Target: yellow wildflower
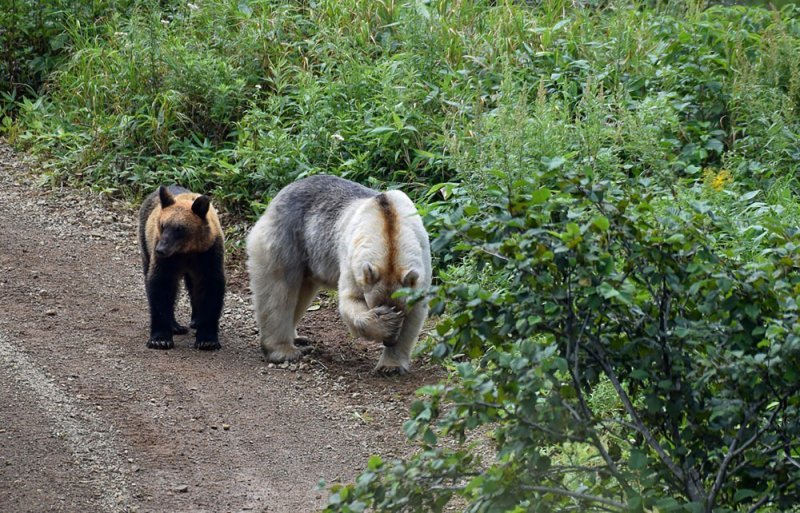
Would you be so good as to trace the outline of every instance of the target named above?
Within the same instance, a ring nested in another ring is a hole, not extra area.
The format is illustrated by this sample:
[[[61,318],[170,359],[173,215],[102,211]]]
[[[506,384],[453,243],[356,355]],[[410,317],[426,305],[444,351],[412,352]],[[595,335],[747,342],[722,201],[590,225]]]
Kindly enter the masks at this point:
[[[726,169],[715,170],[710,168],[706,168],[703,173],[705,184],[716,191],[722,191],[725,187],[733,182],[733,175]]]

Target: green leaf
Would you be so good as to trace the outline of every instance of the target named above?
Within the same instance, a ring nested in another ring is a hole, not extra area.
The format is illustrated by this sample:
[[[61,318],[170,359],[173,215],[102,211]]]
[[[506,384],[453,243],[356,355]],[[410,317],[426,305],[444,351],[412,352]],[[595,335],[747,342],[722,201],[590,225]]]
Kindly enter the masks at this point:
[[[369,130],[367,132],[368,135],[380,135],[388,133],[396,133],[397,131],[395,127],[389,126],[380,126]]]
[[[677,243],[678,243],[682,244],[686,242],[686,236],[682,233],[674,233],[663,242],[670,244]]]
[[[549,199],[551,195],[551,191],[547,188],[540,188],[532,193],[530,201],[534,204],[540,204],[545,202]]]
[[[592,224],[596,227],[601,231],[607,231],[610,225],[610,223],[607,217],[601,215],[597,215],[592,220]]]
[[[632,449],[629,456],[628,463],[629,467],[634,470],[640,470],[646,467],[648,463],[648,459],[645,453],[637,449]]]
[[[705,146],[707,150],[713,151],[720,155],[724,150],[724,146],[723,142],[717,139],[709,139]]]
[[[601,294],[603,298],[608,299],[613,298],[617,298],[621,297],[621,293],[610,284],[607,282],[603,282],[597,287],[597,291]]]
[[[564,18],[559,21],[552,27],[552,31],[554,32],[559,30],[564,27],[572,21],[570,18]]]
[[[435,445],[437,441],[437,437],[435,433],[434,433],[432,429],[426,429],[423,434],[423,441],[427,444],[431,446]]]
[[[383,461],[381,457],[377,455],[371,455],[368,461],[368,469],[373,470],[373,471],[378,469],[383,463]]]
[[[745,499],[746,499],[758,496],[758,494],[755,490],[743,488],[744,489],[737,489],[734,495],[734,502],[738,503]]]
[[[566,158],[559,156],[551,158],[547,159],[547,158],[543,159],[543,163],[544,163],[548,171],[552,171],[561,167],[566,163]]]
[[[744,203],[749,201],[758,195],[761,191],[759,190],[754,190],[746,193],[742,195],[739,199],[739,201]]]

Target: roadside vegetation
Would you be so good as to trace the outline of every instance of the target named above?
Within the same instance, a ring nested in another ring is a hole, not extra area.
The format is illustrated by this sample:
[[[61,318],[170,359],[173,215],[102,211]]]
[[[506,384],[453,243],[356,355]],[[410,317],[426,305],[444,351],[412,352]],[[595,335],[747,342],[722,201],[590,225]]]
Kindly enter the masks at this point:
[[[437,322],[432,337],[419,346],[452,371],[446,382],[420,390],[405,429],[421,450],[405,462],[374,456],[355,483],[333,486],[328,512],[393,511],[545,512],[566,511],[702,512],[795,511],[800,500],[800,203],[800,6],[772,8],[647,1],[323,0],[308,2],[198,0],[194,2],[99,0],[90,3],[14,0],[0,15],[0,85],[3,136],[42,159],[44,183],[88,186],[113,196],[140,197],[161,182],[175,182],[207,192],[240,220],[253,221],[281,187],[307,174],[332,173],[376,187],[402,187],[418,201],[431,235],[437,272],[432,301]]]

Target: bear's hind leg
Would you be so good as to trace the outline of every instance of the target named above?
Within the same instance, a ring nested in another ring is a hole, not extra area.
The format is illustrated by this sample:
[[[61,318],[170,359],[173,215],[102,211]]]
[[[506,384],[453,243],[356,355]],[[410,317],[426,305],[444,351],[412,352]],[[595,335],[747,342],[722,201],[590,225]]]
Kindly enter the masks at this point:
[[[304,352],[294,344],[296,334],[294,320],[294,315],[298,302],[300,289],[302,285],[302,274],[296,271],[292,272],[285,272],[263,268],[251,269],[251,287],[257,323],[259,328],[259,338],[262,351],[268,361],[276,363],[298,359]]]
[[[312,341],[306,337],[301,337],[297,335],[296,329],[300,321],[307,311],[308,307],[316,296],[319,289],[318,285],[307,277],[302,282],[299,292],[297,302],[294,313],[293,321],[295,330],[294,337],[294,341],[295,345],[300,347],[303,352],[311,349]]]
[[[193,283],[190,275],[187,273],[184,279],[185,286],[190,298],[191,313],[189,329],[197,330],[197,322],[196,315],[197,317],[198,308],[196,294],[193,294]]]

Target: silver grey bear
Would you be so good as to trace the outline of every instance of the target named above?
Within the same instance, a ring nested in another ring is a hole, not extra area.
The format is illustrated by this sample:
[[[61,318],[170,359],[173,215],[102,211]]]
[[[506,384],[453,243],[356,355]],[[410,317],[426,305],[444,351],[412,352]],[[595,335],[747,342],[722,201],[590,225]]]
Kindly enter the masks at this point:
[[[338,289],[339,312],[352,334],[383,343],[384,347],[375,371],[404,373],[409,370],[411,353],[428,312],[427,302],[422,300],[408,306],[404,299],[391,297],[399,288],[426,289],[431,284],[431,260],[428,236],[414,204],[403,192],[395,190],[380,193],[351,181],[329,175],[316,175],[297,181],[281,190],[247,237],[248,268],[261,347],[266,358],[273,362],[293,360],[301,356],[309,341],[298,337],[296,326],[321,287]]]

